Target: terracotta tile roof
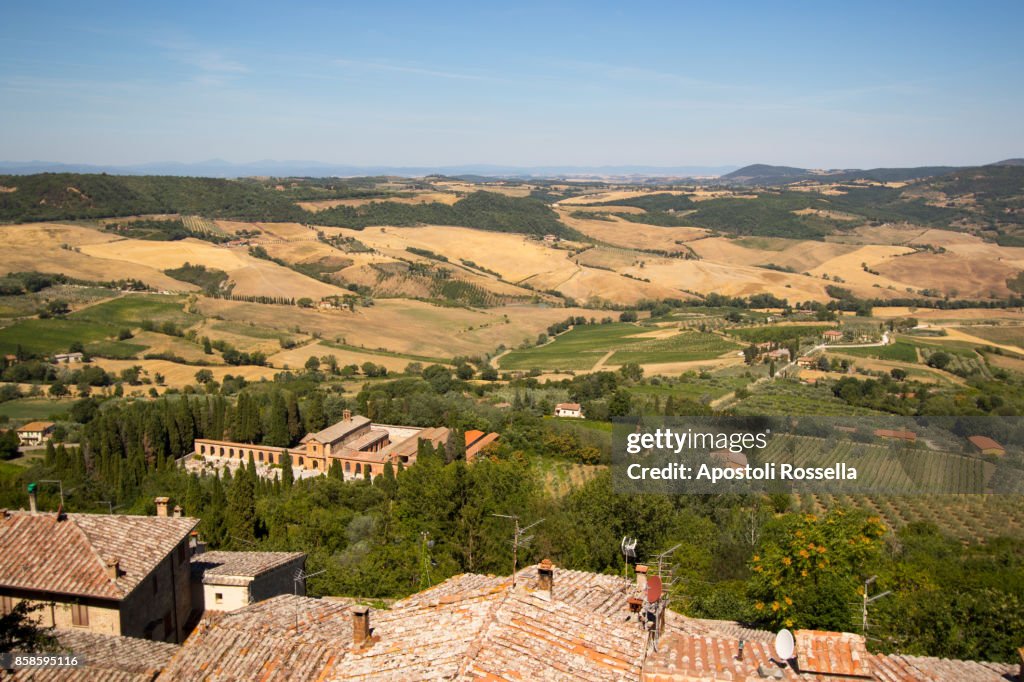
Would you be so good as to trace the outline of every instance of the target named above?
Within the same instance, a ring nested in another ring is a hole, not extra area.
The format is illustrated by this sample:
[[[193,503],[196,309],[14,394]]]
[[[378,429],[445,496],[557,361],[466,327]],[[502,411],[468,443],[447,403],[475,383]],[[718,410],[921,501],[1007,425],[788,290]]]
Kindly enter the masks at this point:
[[[364,416],[356,415],[347,420],[342,420],[314,434],[309,434],[302,440],[315,440],[321,443],[334,443],[343,439],[356,430],[370,424],[371,420]]]
[[[871,677],[871,668],[864,638],[857,634],[806,630],[798,630],[794,633],[796,644],[795,655],[800,671],[852,677]]]
[[[250,552],[212,551],[192,556],[191,567],[192,576],[205,584],[235,584],[231,581],[223,582],[227,578],[253,578],[305,557],[305,552]]]
[[[136,638],[106,635],[82,630],[54,630],[53,633],[62,649],[83,657],[86,665],[75,669],[42,668],[17,670],[11,679],[21,682],[30,680],[36,682],[63,681],[67,680],[89,682],[99,680],[117,682],[150,682],[167,665],[171,658],[179,649],[179,645]]]
[[[465,446],[468,447],[485,435],[485,432],[480,430],[469,430],[464,433],[465,442]]]
[[[578,403],[558,403],[555,407],[556,410],[565,410],[578,411],[581,409],[581,405]]]
[[[45,421],[33,421],[17,429],[17,432],[42,432],[55,426],[54,422]]]
[[[467,461],[471,462],[481,451],[500,437],[498,433],[493,433],[493,432],[483,436],[475,441],[473,444],[466,448],[465,454]]]
[[[871,658],[875,679],[881,682],[945,682],[953,680],[965,682],[1007,682],[1014,679],[1020,669],[1018,665],[899,655],[873,655]]]
[[[70,514],[60,521],[55,513],[8,512],[0,521],[0,586],[23,589],[119,600],[128,595],[190,532],[198,523],[198,519],[186,518],[115,515]],[[106,565],[107,559],[118,559],[119,575],[115,580],[108,577]]]
[[[970,436],[968,439],[974,446],[980,450],[992,449],[1005,450],[998,442],[986,436],[976,435],[974,436]]]
[[[912,431],[906,430],[877,429],[873,432],[875,436],[880,437],[896,439],[900,439],[912,441],[916,440],[916,433]]]
[[[317,678],[336,656],[344,656],[344,646],[351,642],[351,627],[348,615],[349,605],[291,595],[281,595],[219,617],[211,624],[202,621],[171,660],[158,679],[173,682],[184,681],[310,680]]]

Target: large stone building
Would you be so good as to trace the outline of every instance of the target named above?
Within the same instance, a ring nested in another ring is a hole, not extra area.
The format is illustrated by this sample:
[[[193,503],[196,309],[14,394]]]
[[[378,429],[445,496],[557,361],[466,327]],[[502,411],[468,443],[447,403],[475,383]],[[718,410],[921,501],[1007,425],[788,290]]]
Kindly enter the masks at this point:
[[[35,499],[30,499],[31,512],[4,510],[0,516],[0,608],[5,613],[24,600],[44,607],[37,613],[43,626],[180,643],[186,638],[192,607],[190,584],[190,535],[198,519],[167,516],[166,498],[158,498],[163,504],[159,517],[35,512]]]
[[[373,424],[369,419],[345,410],[342,420],[316,433],[307,434],[296,448],[285,448],[207,439],[195,439],[194,454],[211,463],[237,464],[247,462],[251,455],[260,475],[268,477],[277,476],[274,467],[280,467],[283,456],[287,452],[297,476],[326,474],[336,461],[341,467],[346,480],[383,475],[385,465],[389,462],[396,468],[414,465],[420,442],[428,442],[435,447],[447,443],[450,434],[449,429],[442,427],[424,428]]]

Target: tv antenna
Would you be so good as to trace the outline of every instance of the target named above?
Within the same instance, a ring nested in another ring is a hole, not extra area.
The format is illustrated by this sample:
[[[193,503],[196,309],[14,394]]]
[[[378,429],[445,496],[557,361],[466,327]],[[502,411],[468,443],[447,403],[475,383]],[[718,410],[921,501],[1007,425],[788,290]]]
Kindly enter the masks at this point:
[[[514,531],[512,539],[513,551],[512,580],[512,588],[514,589],[516,585],[516,578],[518,562],[518,550],[521,545],[525,546],[533,539],[533,535],[527,535],[525,533],[545,520],[541,519],[525,527],[520,527],[520,517],[515,515],[491,514],[491,516],[514,520]]]
[[[424,590],[430,587],[432,583],[430,572],[433,562],[430,553],[430,549],[434,546],[434,541],[428,539],[431,533],[424,531],[420,533],[421,539],[421,574],[420,591]]]
[[[624,536],[621,541],[620,545],[620,549],[627,564],[631,559],[635,560],[637,556],[636,551],[636,547],[639,541],[635,538],[631,538],[628,536]]]
[[[324,573],[328,569],[321,569],[321,570],[311,574],[306,573],[303,569],[299,568],[293,573],[293,592],[296,597],[298,596],[298,589],[300,582],[303,583],[304,591],[305,593],[305,581],[309,578]],[[297,599],[295,601],[295,623],[296,633],[299,629],[299,603]]]
[[[862,610],[862,633],[866,638],[868,627],[868,605],[878,600],[891,594],[891,591],[886,591],[869,597],[869,587],[876,581],[878,576],[876,575],[865,580],[863,593]]]
[[[108,512],[111,516],[115,509],[121,508],[125,505],[116,505],[111,501],[98,501],[94,504],[101,505],[108,505]]]
[[[62,480],[52,479],[44,479],[37,482],[40,483],[55,483],[59,486],[60,496],[60,505],[63,510],[64,504],[64,498],[65,492],[63,488]],[[73,488],[67,491],[69,495],[74,489]]]

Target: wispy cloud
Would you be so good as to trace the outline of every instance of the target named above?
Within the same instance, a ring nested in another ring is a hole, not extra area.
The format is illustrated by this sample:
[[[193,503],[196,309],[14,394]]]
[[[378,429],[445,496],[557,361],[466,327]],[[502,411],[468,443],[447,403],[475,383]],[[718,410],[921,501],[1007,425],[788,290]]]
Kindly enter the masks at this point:
[[[157,47],[163,49],[171,60],[193,68],[195,72],[191,82],[207,86],[218,86],[226,84],[231,78],[250,72],[249,68],[241,62],[230,57],[222,51],[198,45],[188,40],[155,40],[151,42]]]
[[[403,73],[438,78],[460,80],[483,81],[496,80],[486,75],[430,68],[413,65],[407,65],[378,61],[371,61],[338,59],[333,62],[339,66],[356,70],[381,71]]]

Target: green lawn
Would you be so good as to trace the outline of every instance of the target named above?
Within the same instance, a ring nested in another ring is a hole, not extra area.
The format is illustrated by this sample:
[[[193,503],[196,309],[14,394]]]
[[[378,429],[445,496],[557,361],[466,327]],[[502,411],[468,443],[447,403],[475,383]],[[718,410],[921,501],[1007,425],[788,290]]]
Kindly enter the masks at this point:
[[[514,369],[585,370],[590,368],[607,352],[621,347],[652,341],[648,338],[637,338],[636,335],[644,333],[645,329],[626,323],[610,323],[612,324],[582,325],[556,337],[552,343],[524,350],[516,350],[501,358],[500,365],[503,370]]]
[[[270,340],[275,340],[283,338],[289,338],[289,334],[276,329],[257,326],[242,322],[234,321],[221,321],[211,325],[214,330],[257,339]]]

